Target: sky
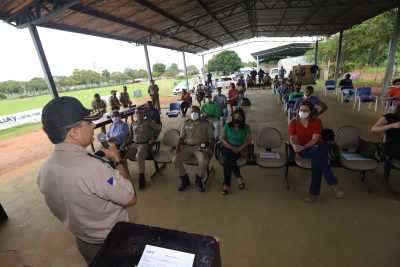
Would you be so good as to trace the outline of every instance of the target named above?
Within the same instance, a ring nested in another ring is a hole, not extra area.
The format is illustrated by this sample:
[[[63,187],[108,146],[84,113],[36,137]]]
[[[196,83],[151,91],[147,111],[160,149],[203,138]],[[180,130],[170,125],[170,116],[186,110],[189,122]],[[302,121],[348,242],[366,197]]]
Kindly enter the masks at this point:
[[[38,27],[38,31],[53,75],[70,75],[74,69],[88,69],[99,71],[106,69],[110,71],[122,71],[126,68],[139,69],[146,69],[143,46],[138,46],[124,42],[97,37]],[[41,66],[28,29],[17,29],[10,25],[0,21],[0,81],[11,80],[27,81],[35,77],[43,77]],[[255,38],[219,48],[205,53],[205,64],[216,53],[226,49],[237,51],[243,62],[253,60],[251,53],[293,42],[313,41],[317,38],[304,37],[302,38]],[[148,46],[150,61],[151,65],[158,63],[169,65],[176,62],[181,70],[183,68],[183,61],[182,52]],[[186,53],[186,65],[195,65],[200,69],[202,65],[201,55],[197,54]]]

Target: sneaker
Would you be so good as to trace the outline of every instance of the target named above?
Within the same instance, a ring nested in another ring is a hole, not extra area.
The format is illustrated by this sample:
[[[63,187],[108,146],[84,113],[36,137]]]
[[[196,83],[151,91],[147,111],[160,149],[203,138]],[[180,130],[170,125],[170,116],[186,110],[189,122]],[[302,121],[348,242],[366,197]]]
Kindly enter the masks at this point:
[[[308,203],[313,203],[318,201],[319,200],[319,196],[316,195],[312,195],[310,194],[303,200]]]

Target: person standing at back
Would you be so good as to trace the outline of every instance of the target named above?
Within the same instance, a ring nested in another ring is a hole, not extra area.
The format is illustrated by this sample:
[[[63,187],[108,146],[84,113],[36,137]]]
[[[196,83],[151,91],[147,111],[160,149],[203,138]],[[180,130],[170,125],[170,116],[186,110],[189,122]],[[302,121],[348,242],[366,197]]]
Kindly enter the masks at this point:
[[[284,79],[286,73],[286,69],[283,68],[283,66],[281,66],[278,72],[279,73],[279,77],[280,79]]]
[[[120,93],[120,102],[124,108],[126,108],[133,103],[131,101],[130,98],[129,93],[127,91],[127,87],[125,84],[123,87],[123,92]]]
[[[220,130],[220,123],[221,111],[218,104],[217,103],[213,101],[212,95],[213,94],[209,93],[206,96],[206,102],[201,108],[201,114],[205,116],[213,126],[214,132],[214,136],[215,140],[219,140]]]
[[[209,72],[207,75],[207,86],[212,86],[212,74]]]
[[[88,153],[86,148],[93,141],[94,125],[92,121],[97,119],[101,116],[90,116],[90,110],[85,109],[83,105],[75,98],[64,96],[52,100],[45,105],[42,114],[43,129],[51,142],[55,144],[53,152],[44,164],[40,168],[37,181],[40,191],[44,196],[46,203],[53,215],[71,231],[75,238],[79,251],[89,265],[102,245],[106,237],[117,222],[124,221],[129,221],[127,207],[135,205],[137,201],[137,197],[127,169],[123,164],[121,156],[115,145],[111,142],[109,149],[102,149],[109,160],[113,161],[114,168],[107,162]]]
[[[112,111],[115,110],[119,110],[121,106],[121,104],[117,97],[117,92],[116,90],[112,90],[111,93],[111,95],[109,99],[110,106]]]
[[[101,99],[100,95],[97,92],[94,96],[94,100],[92,102],[92,108],[95,112],[99,112],[106,113],[107,107],[107,105],[105,101]]]
[[[217,93],[214,97],[213,100],[219,107],[221,111],[221,116],[223,120],[223,125],[225,125],[226,120],[228,116],[227,101],[227,97],[223,94],[222,93],[222,87],[218,87],[217,89]]]
[[[150,81],[150,85],[148,88],[148,94],[150,95],[151,99],[152,102],[154,107],[159,111],[161,111],[160,105],[159,94],[159,89],[158,85],[156,85],[154,80],[153,79]]]

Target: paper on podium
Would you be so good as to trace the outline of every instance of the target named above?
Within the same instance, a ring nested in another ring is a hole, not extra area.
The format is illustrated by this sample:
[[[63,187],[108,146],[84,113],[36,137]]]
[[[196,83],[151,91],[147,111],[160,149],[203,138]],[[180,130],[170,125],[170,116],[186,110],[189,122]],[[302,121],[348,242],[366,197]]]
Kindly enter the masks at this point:
[[[280,154],[277,152],[260,152],[260,158],[263,159],[280,159]]]
[[[192,267],[194,262],[195,254],[187,253],[169,249],[159,247],[150,245],[146,245],[143,253],[141,257],[139,262],[138,267]]]

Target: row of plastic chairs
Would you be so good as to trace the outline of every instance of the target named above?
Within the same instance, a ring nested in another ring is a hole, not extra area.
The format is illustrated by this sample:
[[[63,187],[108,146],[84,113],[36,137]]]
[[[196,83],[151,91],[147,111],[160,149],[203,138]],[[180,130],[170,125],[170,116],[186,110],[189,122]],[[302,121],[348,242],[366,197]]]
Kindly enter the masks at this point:
[[[347,87],[336,87],[336,83],[335,80],[326,80],[324,88],[324,93],[325,97],[329,92],[335,92],[335,93],[342,103],[344,102],[347,94],[351,94],[353,101],[353,108],[361,112],[361,103],[369,103],[369,107],[370,109],[374,103],[374,110],[377,111],[379,98],[373,94],[371,87],[361,87],[357,88]]]
[[[284,177],[286,184],[286,188],[290,190],[289,175],[289,166],[296,166],[306,169],[311,169],[311,159],[302,158],[299,154],[294,153],[289,143],[285,143],[280,131],[275,128],[269,127],[263,127],[258,133],[252,146],[252,154],[249,159],[239,158],[238,163],[239,168],[246,165],[256,165],[263,168],[284,168]],[[340,152],[340,166],[348,170],[360,173],[362,182],[365,182],[367,172],[376,170],[379,165],[379,160],[384,161],[384,177],[385,181],[389,186],[389,177],[392,170],[400,170],[400,160],[390,159],[386,158],[380,159],[373,157],[368,158],[360,154],[360,146],[362,141],[360,131],[357,127],[351,126],[343,126],[337,130],[335,140]],[[176,149],[178,145],[180,134],[178,129],[168,129],[164,134],[161,143],[163,144],[162,149],[155,150],[149,160],[153,160],[157,167],[156,174],[165,166],[173,161],[176,154]],[[215,151],[215,157],[222,166],[223,163],[221,144],[217,145]],[[206,184],[214,169],[210,161],[204,183]],[[190,165],[198,165],[194,157],[186,160],[185,164]],[[163,164],[159,169],[158,164]],[[369,192],[368,185],[365,183]]]

